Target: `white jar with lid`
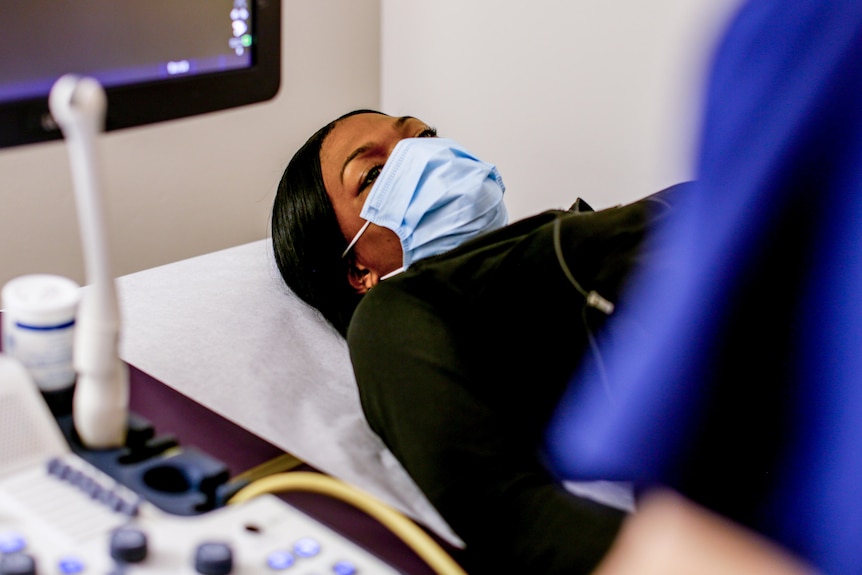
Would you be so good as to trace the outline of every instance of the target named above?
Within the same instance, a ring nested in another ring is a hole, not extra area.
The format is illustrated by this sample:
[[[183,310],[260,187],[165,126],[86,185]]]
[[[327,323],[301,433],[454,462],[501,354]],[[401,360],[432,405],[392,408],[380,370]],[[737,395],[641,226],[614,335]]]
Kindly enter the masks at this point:
[[[3,319],[3,352],[15,358],[23,364],[40,389],[47,392],[56,391],[70,387],[75,381],[76,375],[73,363],[74,332],[76,315],[80,298],[80,287],[76,282],[62,276],[47,274],[31,274],[18,277],[7,282],[2,289]]]

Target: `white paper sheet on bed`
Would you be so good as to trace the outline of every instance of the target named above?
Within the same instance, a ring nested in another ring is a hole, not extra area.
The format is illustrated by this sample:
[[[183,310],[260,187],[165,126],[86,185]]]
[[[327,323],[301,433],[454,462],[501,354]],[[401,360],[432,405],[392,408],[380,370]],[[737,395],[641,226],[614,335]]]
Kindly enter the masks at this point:
[[[121,277],[117,282],[122,317],[121,358],[208,408],[327,473],[368,492],[430,528],[450,542],[459,544],[458,538],[436,512],[403,468],[368,426],[363,417],[345,342],[330,326],[285,288],[273,263],[269,240],[263,240]]]

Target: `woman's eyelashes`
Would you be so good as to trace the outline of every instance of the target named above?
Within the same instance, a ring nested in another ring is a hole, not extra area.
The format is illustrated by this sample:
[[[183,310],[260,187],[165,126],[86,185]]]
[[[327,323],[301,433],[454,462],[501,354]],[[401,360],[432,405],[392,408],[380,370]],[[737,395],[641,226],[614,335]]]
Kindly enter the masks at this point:
[[[379,175],[384,165],[375,165],[370,168],[360,183],[358,192],[362,192],[363,191],[374,183]]]
[[[383,168],[383,164],[379,164],[371,167],[365,174],[360,183],[357,192],[361,193],[375,182]],[[414,137],[423,138],[437,137],[437,130],[434,128],[429,126],[424,129]]]

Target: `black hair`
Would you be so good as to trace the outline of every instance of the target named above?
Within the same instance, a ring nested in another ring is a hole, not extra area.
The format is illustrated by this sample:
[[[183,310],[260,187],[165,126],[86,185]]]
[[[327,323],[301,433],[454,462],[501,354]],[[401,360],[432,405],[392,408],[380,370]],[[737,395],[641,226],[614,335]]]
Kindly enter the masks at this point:
[[[317,131],[294,155],[288,164],[278,185],[271,218],[271,233],[275,260],[281,275],[288,287],[301,299],[315,308],[344,336],[351,317],[361,297],[348,281],[349,263],[340,256],[348,244],[341,232],[334,210],[325,188],[321,171],[320,153],[323,142],[338,122],[353,115],[364,113],[381,113],[374,110],[361,109],[344,114]]]

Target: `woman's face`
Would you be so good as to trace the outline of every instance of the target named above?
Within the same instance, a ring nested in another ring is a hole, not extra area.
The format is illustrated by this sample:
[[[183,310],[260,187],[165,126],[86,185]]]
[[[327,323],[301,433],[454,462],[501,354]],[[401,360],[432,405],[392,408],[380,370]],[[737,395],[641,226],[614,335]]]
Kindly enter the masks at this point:
[[[338,122],[322,143],[320,154],[321,169],[324,184],[346,243],[351,240],[366,222],[359,215],[368,193],[395,145],[402,139],[437,135],[426,123],[411,117],[398,118],[376,113],[365,113],[348,117]],[[361,292],[366,291],[382,277],[402,266],[403,256],[399,238],[390,230],[371,223],[352,248],[354,268],[350,276],[351,283]]]

